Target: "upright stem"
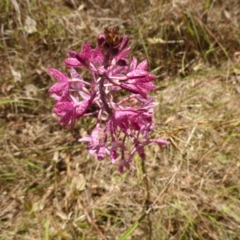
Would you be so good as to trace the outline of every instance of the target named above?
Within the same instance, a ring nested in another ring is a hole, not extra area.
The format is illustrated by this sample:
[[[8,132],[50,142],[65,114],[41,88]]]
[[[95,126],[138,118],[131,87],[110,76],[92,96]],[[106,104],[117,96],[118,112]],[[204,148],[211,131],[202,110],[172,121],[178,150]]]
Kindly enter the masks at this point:
[[[146,196],[144,206],[147,209],[145,210],[149,209],[150,203],[150,188],[147,174],[145,162],[145,159],[140,159],[142,160],[141,164],[143,173],[143,180],[145,187],[146,192]],[[148,228],[148,237],[147,239],[151,240],[152,238],[152,222],[150,216],[150,214],[147,214]]]
[[[105,95],[104,88],[104,82],[105,78],[103,77],[102,76],[99,82],[99,91],[101,100],[104,107],[104,108],[109,115],[112,115],[112,110],[109,106],[109,105],[106,100],[107,100],[107,99]]]

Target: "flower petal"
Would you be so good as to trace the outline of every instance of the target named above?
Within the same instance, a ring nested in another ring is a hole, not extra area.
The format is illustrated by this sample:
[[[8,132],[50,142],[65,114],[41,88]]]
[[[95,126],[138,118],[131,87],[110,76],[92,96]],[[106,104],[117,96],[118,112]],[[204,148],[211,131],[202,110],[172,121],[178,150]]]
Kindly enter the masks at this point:
[[[135,70],[133,71],[132,71],[126,74],[128,78],[129,79],[133,79],[141,77],[144,77],[148,75],[148,72],[144,70]]]
[[[76,115],[77,117],[81,117],[87,110],[90,104],[89,100],[88,99],[83,101],[82,101],[80,105],[77,107],[76,108]]]
[[[58,115],[63,115],[74,107],[72,102],[59,102],[55,104],[54,109],[54,113],[56,113]]]
[[[52,86],[48,91],[50,93],[57,93],[63,91],[67,88],[68,88],[68,83],[66,82],[59,82],[61,83],[57,83]]]
[[[75,58],[69,57],[71,58],[66,58],[64,61],[67,66],[70,67],[80,67],[84,65]]]
[[[147,60],[143,60],[143,61],[139,63],[136,69],[143,70],[147,71],[148,67],[148,63]]]
[[[131,62],[129,70],[132,71],[136,69],[137,63],[137,58],[135,57],[133,57],[132,62]]]
[[[60,82],[66,82],[68,81],[68,77],[61,72],[56,69],[52,68],[48,68],[47,70],[49,74],[53,76],[55,78]]]

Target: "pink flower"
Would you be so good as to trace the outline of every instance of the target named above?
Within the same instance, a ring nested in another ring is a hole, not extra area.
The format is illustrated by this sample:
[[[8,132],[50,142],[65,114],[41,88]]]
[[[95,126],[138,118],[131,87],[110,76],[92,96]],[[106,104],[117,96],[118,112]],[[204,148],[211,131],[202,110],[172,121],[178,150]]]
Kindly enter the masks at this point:
[[[69,99],[68,98],[68,102],[67,99],[64,101],[60,101],[55,104],[54,109],[54,113],[55,113],[60,116],[61,116],[59,123],[63,125],[63,127],[66,127],[70,122],[71,124],[71,128],[73,129],[77,118],[78,118],[84,115],[84,114],[87,110],[90,104],[90,102],[89,100],[85,100],[81,102],[75,103]]]
[[[104,33],[99,34],[97,41],[97,47],[93,48],[89,44],[85,43],[81,51],[77,52],[69,50],[69,57],[64,60],[70,72],[70,77],[53,68],[48,69],[49,74],[53,76],[57,81],[53,86],[49,88],[49,92],[53,98],[57,101],[54,107],[54,113],[60,117],[60,122],[65,128],[68,124],[73,128],[78,118],[86,116],[96,116],[96,125],[88,136],[79,139],[80,142],[87,142],[88,153],[94,155],[97,160],[101,161],[108,157],[110,160],[110,164],[118,164],[118,171],[123,173],[124,169],[134,168],[134,157],[136,152],[144,162],[146,158],[145,149],[149,144],[157,144],[161,147],[170,143],[162,138],[152,140],[150,136],[155,126],[152,121],[154,109],[156,102],[154,97],[149,96],[149,92],[155,90],[155,86],[153,82],[156,77],[148,71],[148,64],[146,60],[138,63],[136,57],[129,58],[128,55],[132,48],[127,46],[129,38],[118,34],[118,28],[106,28]],[[76,69],[84,68],[91,74],[87,75],[88,79],[84,79]],[[125,90],[129,95],[114,94],[121,90]]]
[[[104,134],[99,124],[97,124],[97,125],[92,131],[91,136],[87,136],[83,138],[79,139],[79,142],[89,142],[88,148],[89,152],[89,154],[95,155],[96,159],[101,161],[102,160],[103,160],[107,151],[104,141]]]
[[[55,95],[56,100],[59,100],[62,96],[64,97],[68,96],[69,86],[70,82],[69,84],[70,79],[65,75],[59,71],[53,68],[48,68],[48,73],[52,75],[52,76],[58,80],[58,82],[53,85],[49,90],[49,93],[52,94],[53,98]]]
[[[84,44],[82,51],[81,51],[77,53],[73,51],[71,51],[69,52],[70,58],[65,59],[65,64],[69,67],[80,67],[84,66],[88,68],[90,65],[91,64],[95,64],[102,65],[104,60],[104,57],[102,53],[99,48],[90,48],[92,47],[88,44]]]

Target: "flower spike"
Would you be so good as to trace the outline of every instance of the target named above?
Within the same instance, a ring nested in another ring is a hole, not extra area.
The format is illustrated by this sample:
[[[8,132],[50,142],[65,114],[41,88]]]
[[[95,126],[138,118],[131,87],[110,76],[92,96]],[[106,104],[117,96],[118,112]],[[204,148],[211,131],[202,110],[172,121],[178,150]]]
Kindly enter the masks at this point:
[[[97,160],[101,161],[108,157],[112,165],[118,164],[118,170],[121,174],[126,169],[135,168],[133,163],[136,152],[144,162],[146,159],[145,147],[151,144],[156,144],[161,147],[169,144],[169,142],[160,138],[152,140],[150,136],[155,126],[152,121],[153,117],[154,108],[157,104],[154,97],[150,96],[149,92],[155,90],[155,86],[153,82],[156,77],[148,71],[148,63],[146,59],[139,63],[136,57],[129,58],[128,55],[132,48],[127,46],[129,40],[128,36],[123,36],[118,32],[118,28],[105,28],[104,33],[99,34],[97,40],[97,45],[94,49],[90,44],[85,43],[81,51],[77,52],[70,50],[68,51],[69,57],[63,60],[70,71],[70,76],[67,75],[54,68],[48,68],[48,73],[58,81],[49,88],[49,92],[53,98],[57,101],[54,107],[54,113],[61,117],[59,122],[64,127],[70,125],[73,129],[78,118],[86,116],[96,116],[96,125],[88,136],[79,139],[79,142],[88,142],[87,150],[89,154],[94,155]],[[83,68],[90,72],[91,77],[90,81],[84,79],[78,71]],[[125,90],[125,97],[117,92],[121,90]]]

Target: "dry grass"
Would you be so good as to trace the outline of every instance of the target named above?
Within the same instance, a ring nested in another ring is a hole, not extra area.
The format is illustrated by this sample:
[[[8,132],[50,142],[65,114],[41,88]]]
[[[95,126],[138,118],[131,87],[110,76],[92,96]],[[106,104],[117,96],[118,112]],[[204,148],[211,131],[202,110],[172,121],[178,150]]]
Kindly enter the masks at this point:
[[[128,239],[214,239],[238,240],[240,235],[240,159],[239,155],[240,137],[240,110],[239,105],[240,83],[240,33],[239,29],[240,15],[240,7],[237,0],[221,1],[193,1],[187,0],[165,1],[156,0],[86,1],[68,0],[36,1],[1,0],[0,5],[0,20],[1,26],[0,39],[1,73],[0,108],[0,240],[17,239],[64,239],[118,239],[125,233]],[[155,120],[157,124],[155,135],[164,136],[172,142],[171,146],[161,151],[157,148],[150,148],[144,167],[137,158],[138,170],[119,175],[115,169],[107,167],[88,156],[84,146],[77,142],[78,137],[90,128],[91,120],[81,120],[76,129],[72,132],[57,125],[57,119],[52,113],[53,102],[48,95],[47,90],[53,82],[44,70],[48,67],[63,69],[62,61],[66,55],[66,49],[79,50],[85,41],[94,43],[97,34],[110,25],[119,25],[121,31],[130,35],[135,55],[140,59],[148,58],[152,70],[158,77],[156,94],[159,101]],[[136,231],[127,232],[130,227]],[[30,20],[36,21],[36,27]]]

